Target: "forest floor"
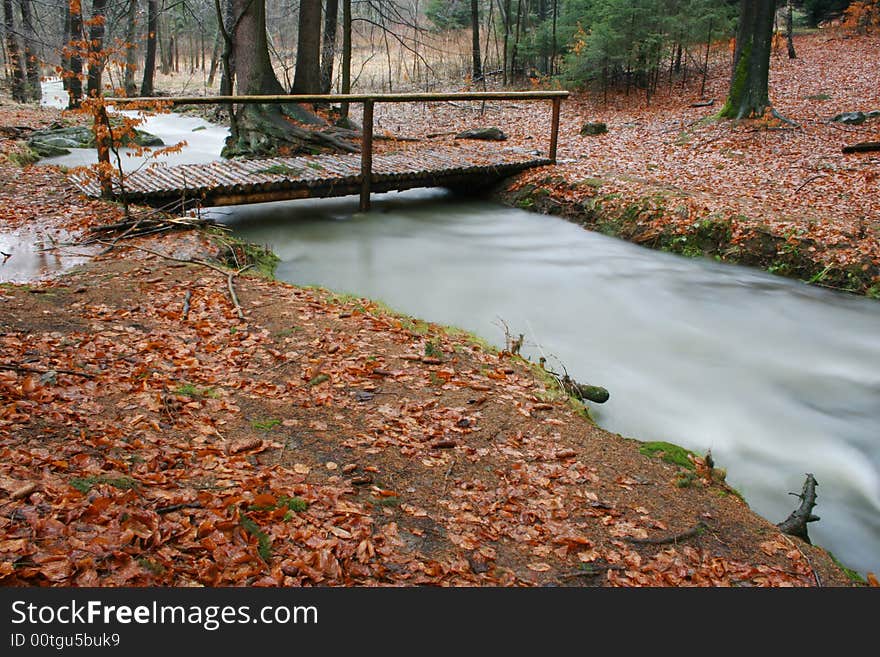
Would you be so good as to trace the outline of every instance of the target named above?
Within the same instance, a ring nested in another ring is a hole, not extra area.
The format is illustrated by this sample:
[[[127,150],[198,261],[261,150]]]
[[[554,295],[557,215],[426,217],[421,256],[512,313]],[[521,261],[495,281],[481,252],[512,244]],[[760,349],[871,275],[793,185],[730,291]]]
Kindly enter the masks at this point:
[[[292,286],[249,271],[232,276],[216,264],[244,258],[243,247],[214,230],[171,233],[47,253],[47,258],[81,257],[85,262],[50,281],[0,285],[0,584],[41,586],[204,585],[289,586],[293,585],[846,586],[854,584],[826,551],[787,536],[754,512],[724,482],[724,472],[671,445],[643,444],[600,429],[542,368],[506,351],[496,351],[457,331],[397,315],[373,302]],[[21,167],[8,155],[21,150],[14,138],[0,141],[0,231],[39,230],[48,241],[81,240],[95,228],[121,219],[119,207],[82,197],[55,168]],[[40,127],[58,118],[58,112],[2,104],[2,125]],[[563,142],[564,159],[578,138],[568,134]]]

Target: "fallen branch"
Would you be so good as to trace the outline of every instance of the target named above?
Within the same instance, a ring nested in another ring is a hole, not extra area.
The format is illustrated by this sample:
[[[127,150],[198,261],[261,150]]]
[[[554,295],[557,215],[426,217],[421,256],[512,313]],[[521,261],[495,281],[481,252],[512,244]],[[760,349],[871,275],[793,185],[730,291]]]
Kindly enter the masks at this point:
[[[880,151],[880,142],[860,142],[852,145],[847,145],[842,148],[842,152],[845,154],[861,152],[865,152]]]
[[[813,474],[807,473],[801,494],[789,493],[800,498],[801,502],[798,508],[793,511],[786,520],[776,525],[782,533],[800,538],[808,544],[812,544],[807,531],[807,524],[821,519],[817,516],[813,515],[812,511],[816,503],[816,488],[818,484]]]
[[[18,365],[8,365],[0,364],[0,369],[5,370],[43,374],[53,373],[73,375],[91,379],[95,377],[95,375],[90,373],[81,371],[55,368],[47,369],[36,368]]]
[[[666,537],[650,538],[643,539],[631,537],[626,538],[627,541],[635,544],[660,545],[670,543],[676,543],[702,534],[709,529],[704,522],[700,521],[691,529],[681,533]]]
[[[245,319],[245,316],[238,299],[234,286],[234,278],[253,266],[252,264],[249,264],[236,271],[229,271],[227,278],[227,285],[230,297],[240,319]]]

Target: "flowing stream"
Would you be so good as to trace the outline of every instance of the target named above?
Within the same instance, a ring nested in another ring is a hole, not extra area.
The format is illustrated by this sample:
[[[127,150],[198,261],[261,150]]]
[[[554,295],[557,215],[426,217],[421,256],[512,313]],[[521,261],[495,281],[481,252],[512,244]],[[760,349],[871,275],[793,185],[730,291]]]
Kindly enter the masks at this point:
[[[500,346],[504,340],[501,320],[526,337],[525,356],[546,355],[552,367],[563,363],[574,379],[607,387],[612,397],[603,406],[591,405],[591,413],[602,428],[645,441],[663,440],[681,444],[703,455],[710,448],[716,463],[756,512],[778,523],[794,509],[807,471],[819,480],[817,513],[822,520],[809,526],[813,541],[832,551],[844,564],[863,573],[880,569],[880,302],[811,287],[750,269],[656,252],[588,231],[560,219],[456,197],[439,190],[416,190],[376,196],[371,214],[357,213],[357,198],[299,201],[213,209],[210,214],[232,227],[237,237],[270,246],[281,258],[277,277],[298,284],[314,284],[379,299],[399,310],[435,322],[461,326]],[[227,132],[210,125],[194,133],[190,118],[163,114],[144,128],[170,143],[199,134],[200,146],[186,148],[174,161],[215,160]],[[52,161],[73,165],[69,155]]]

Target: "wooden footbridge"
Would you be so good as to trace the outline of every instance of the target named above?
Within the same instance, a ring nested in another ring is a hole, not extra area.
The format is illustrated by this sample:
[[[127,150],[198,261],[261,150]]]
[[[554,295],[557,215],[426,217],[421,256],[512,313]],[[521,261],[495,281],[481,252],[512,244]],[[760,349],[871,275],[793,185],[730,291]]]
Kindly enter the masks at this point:
[[[361,211],[369,210],[371,193],[422,187],[441,186],[475,188],[527,169],[555,163],[561,100],[569,94],[564,91],[529,91],[525,92],[484,92],[437,94],[230,96],[159,98],[106,99],[113,105],[136,103],[142,107],[154,102],[165,105],[218,104],[327,103],[362,103],[364,107],[361,152],[357,154],[335,154],[243,160],[225,160],[202,164],[151,167],[125,176],[124,187],[110,177],[99,179],[84,177],[74,178],[75,184],[88,195],[118,198],[124,195],[131,202],[162,206],[179,202],[183,205],[231,205],[283,200],[360,194]],[[552,101],[550,145],[546,155],[500,146],[501,142],[481,142],[479,147],[412,149],[373,155],[373,106],[380,102],[432,102],[457,100]],[[99,161],[109,162],[109,148],[99,142]],[[108,121],[105,115],[98,120]]]

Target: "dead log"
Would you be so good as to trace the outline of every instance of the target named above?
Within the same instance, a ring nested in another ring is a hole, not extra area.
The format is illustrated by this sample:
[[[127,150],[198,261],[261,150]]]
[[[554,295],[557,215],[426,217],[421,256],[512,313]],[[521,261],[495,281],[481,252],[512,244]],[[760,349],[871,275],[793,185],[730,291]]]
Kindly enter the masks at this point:
[[[880,151],[880,142],[860,142],[851,145],[847,145],[842,148],[842,152],[845,154],[863,152],[867,152]]]
[[[801,502],[798,508],[793,511],[785,521],[776,525],[783,533],[800,538],[808,544],[812,544],[807,531],[807,523],[821,520],[818,516],[813,515],[812,511],[816,503],[816,488],[818,484],[813,474],[807,473],[801,494],[789,493],[800,498]]]

